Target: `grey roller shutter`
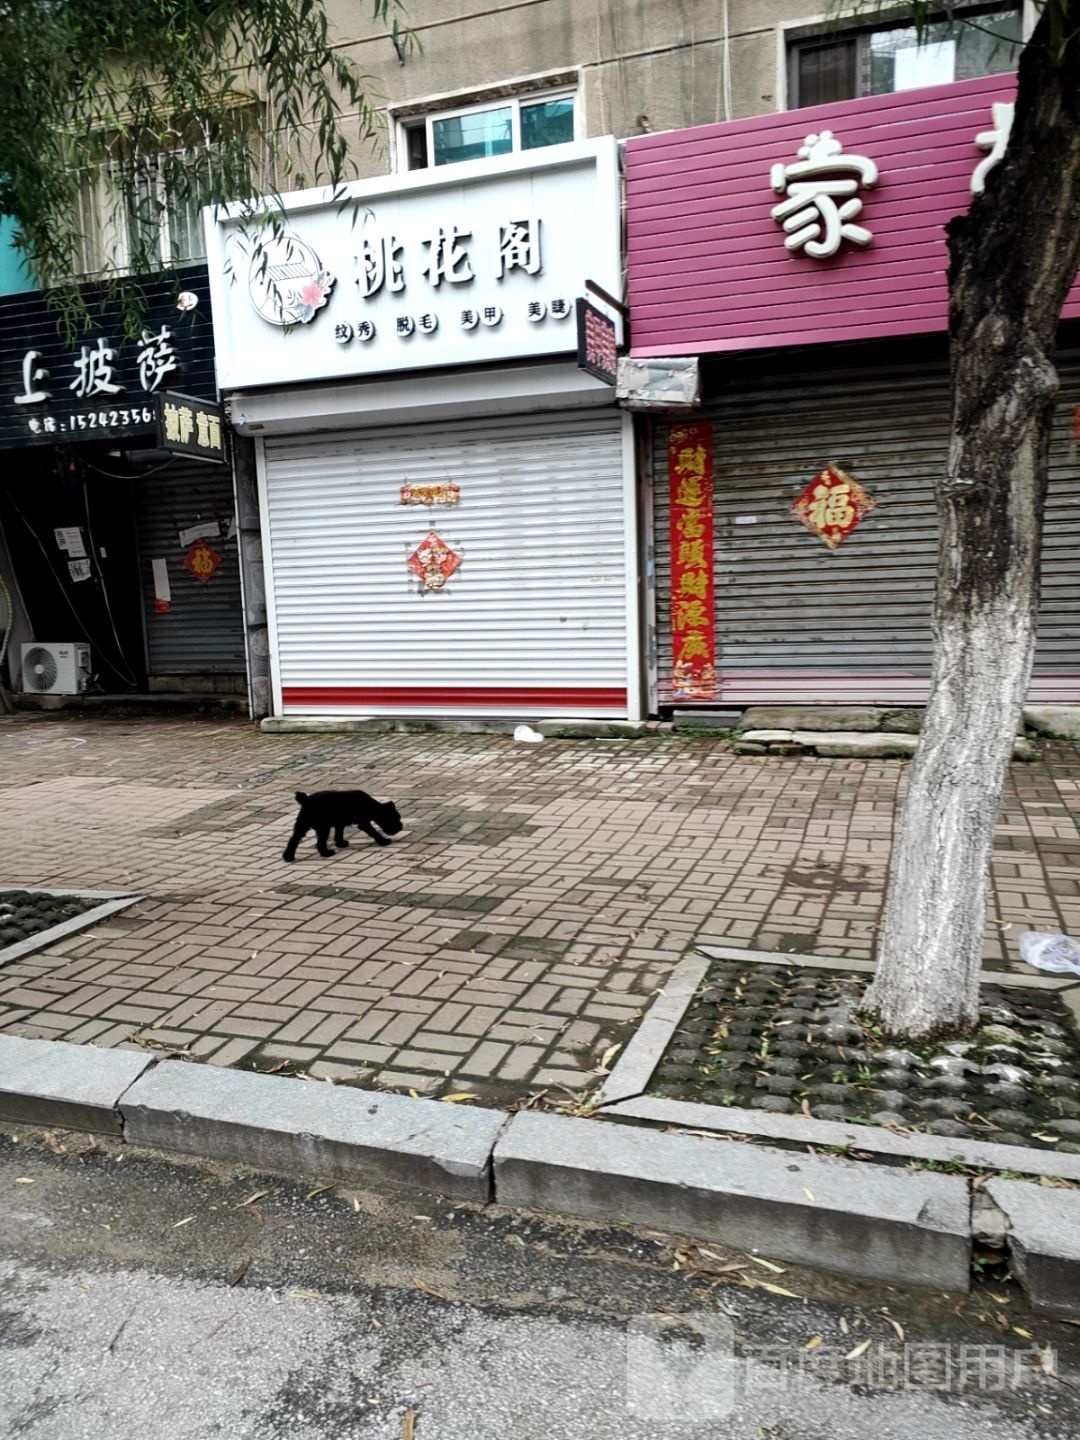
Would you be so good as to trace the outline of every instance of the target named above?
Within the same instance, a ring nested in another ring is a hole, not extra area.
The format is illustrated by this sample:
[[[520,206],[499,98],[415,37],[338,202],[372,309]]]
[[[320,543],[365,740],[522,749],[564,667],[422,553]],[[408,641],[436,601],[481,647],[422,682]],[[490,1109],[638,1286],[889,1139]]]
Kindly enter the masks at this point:
[[[947,374],[937,366],[921,377],[878,375],[839,384],[812,380],[733,393],[704,413],[714,426],[714,559],[719,702],[924,702],[931,657],[930,619],[937,550],[934,485],[945,463],[950,401]],[[1074,697],[1080,687],[1080,595],[1075,580],[1080,521],[1080,471],[1072,433],[1073,407],[1080,398],[1076,368],[1063,367],[1063,401],[1055,427],[1045,540],[1042,613],[1032,695],[1047,699]],[[876,499],[876,510],[833,552],[790,515],[791,500],[829,463],[846,470]],[[673,704],[672,679],[667,427],[660,427],[655,450],[659,703]]]
[[[140,567],[150,676],[244,674],[245,666],[240,580],[236,538],[226,538],[234,515],[233,477],[228,467],[176,462],[158,473],[134,481],[140,556]],[[221,558],[221,564],[210,580],[200,584],[183,564],[189,545],[181,543],[180,534],[202,523],[208,526],[207,542]],[[166,561],[172,607],[166,614],[155,611],[154,558]]]

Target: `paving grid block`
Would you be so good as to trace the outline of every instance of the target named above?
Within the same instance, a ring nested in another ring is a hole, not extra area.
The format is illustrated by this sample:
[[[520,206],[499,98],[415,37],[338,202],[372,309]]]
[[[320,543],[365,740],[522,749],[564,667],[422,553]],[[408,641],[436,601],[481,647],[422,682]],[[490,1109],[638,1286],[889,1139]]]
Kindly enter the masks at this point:
[[[123,1099],[124,1136],[130,1142],[278,1172],[376,1186],[404,1186],[480,1203],[490,1197],[490,1154],[506,1118],[501,1112],[232,1070],[165,1061],[133,1085]]]
[[[119,1136],[123,1131],[119,1107],[121,1098],[154,1061],[152,1056],[141,1053],[12,1036],[0,1035],[0,1117],[13,1122]]]
[[[970,1194],[966,1182],[956,1177],[906,1171],[828,1157],[806,1156],[728,1141],[656,1133],[598,1120],[519,1112],[496,1144],[493,1163],[496,1203],[608,1223],[627,1222],[669,1233],[718,1242],[782,1260],[891,1284],[966,1292],[970,1284],[971,1236]]]

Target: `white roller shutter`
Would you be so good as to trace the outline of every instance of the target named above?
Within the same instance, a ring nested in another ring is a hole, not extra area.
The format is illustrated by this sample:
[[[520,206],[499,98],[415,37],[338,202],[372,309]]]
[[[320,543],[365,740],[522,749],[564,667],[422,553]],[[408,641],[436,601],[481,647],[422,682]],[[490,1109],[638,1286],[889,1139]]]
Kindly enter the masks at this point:
[[[279,702],[285,714],[391,714],[624,715],[628,712],[627,547],[621,418],[617,415],[577,412],[265,440],[263,468],[267,557]],[[422,592],[406,567],[407,555],[432,530],[463,556],[461,567],[442,591]],[[458,483],[461,501],[454,505],[402,505],[399,487]]]

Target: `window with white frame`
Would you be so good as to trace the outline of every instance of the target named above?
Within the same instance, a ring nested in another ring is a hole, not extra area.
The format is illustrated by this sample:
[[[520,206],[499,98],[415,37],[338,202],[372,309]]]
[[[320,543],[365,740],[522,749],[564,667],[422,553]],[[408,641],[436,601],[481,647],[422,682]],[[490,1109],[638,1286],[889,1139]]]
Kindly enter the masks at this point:
[[[1018,62],[1023,36],[1023,5],[1020,0],[998,0],[994,3],[960,2],[952,6],[952,20],[944,13],[932,19],[921,38],[914,27],[899,20],[847,28],[837,22],[790,28],[787,34],[788,108],[796,108],[917,88],[1013,70]]]
[[[398,121],[398,169],[415,170],[548,147],[574,140],[578,134],[578,102],[574,89],[561,89],[499,98],[458,108],[437,110]]]

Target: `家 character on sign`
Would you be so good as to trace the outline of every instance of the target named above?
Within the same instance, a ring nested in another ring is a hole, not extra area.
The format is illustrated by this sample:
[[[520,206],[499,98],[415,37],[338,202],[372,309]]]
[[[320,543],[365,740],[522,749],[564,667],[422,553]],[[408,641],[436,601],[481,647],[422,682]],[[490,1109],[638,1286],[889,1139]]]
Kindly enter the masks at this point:
[[[837,253],[844,239],[861,246],[869,245],[874,237],[865,227],[851,223],[862,211],[862,202],[856,194],[860,184],[871,187],[877,183],[878,169],[873,160],[854,154],[844,155],[842,144],[829,130],[811,134],[798,152],[800,159],[789,165],[778,163],[772,167],[771,182],[773,190],[788,196],[770,211],[787,234],[785,245],[790,251],[804,248],[807,255],[816,259],[831,257]]]

